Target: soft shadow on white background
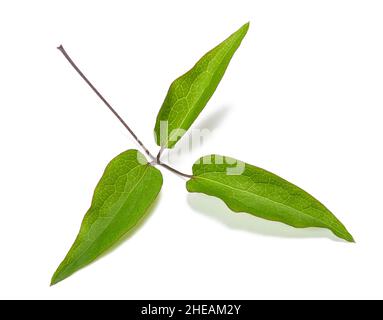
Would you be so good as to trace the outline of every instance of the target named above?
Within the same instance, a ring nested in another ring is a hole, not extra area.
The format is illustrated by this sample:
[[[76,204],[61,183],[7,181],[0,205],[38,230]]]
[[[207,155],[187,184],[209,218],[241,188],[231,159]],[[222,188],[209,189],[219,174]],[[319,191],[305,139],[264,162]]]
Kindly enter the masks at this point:
[[[215,110],[205,116],[203,110],[200,116],[201,120],[196,123],[197,124],[191,126],[191,130],[188,130],[185,134],[180,140],[177,144],[174,149],[167,149],[162,158],[166,160],[169,152],[169,155],[174,154],[178,154],[180,161],[182,158],[189,159],[191,155],[190,151],[196,151],[200,148],[209,140],[214,136],[214,130],[223,125],[228,115],[231,111],[231,105],[220,105],[218,106],[210,106],[215,108]],[[191,147],[192,135],[193,135],[192,130],[196,129],[203,130],[207,129],[211,133],[205,136],[204,136],[199,145],[195,146],[193,150],[190,150]],[[188,152],[181,153],[184,150],[189,150]],[[172,164],[175,166],[178,164],[174,163]]]
[[[202,194],[196,193],[191,193],[187,195],[187,201],[190,207],[196,212],[204,215],[223,224],[230,229],[240,230],[265,236],[269,236],[283,238],[328,238],[335,241],[341,242],[343,241],[339,239],[328,230],[320,228],[306,228],[304,229],[294,228],[279,222],[270,221],[263,219],[244,213],[237,213],[230,210],[220,199]]]
[[[208,129],[211,131],[215,130],[217,127],[223,125],[224,120],[231,111],[232,107],[231,105],[220,105],[222,106],[217,106],[216,110],[208,115],[204,117],[202,117],[198,124],[197,122],[197,127],[201,129]]]

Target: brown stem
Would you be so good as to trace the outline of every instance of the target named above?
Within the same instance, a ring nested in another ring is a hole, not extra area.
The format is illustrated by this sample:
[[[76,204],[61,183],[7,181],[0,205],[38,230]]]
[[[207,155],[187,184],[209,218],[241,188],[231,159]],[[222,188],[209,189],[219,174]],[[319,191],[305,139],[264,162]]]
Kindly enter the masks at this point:
[[[158,163],[160,163],[160,159],[163,151],[164,151],[164,147],[161,147],[161,148],[158,153],[156,157],[157,164]]]
[[[146,153],[153,161],[151,164],[155,165],[157,164],[179,175],[190,178],[193,176],[188,174],[183,173],[160,161],[160,157],[164,149],[163,146],[156,157],[154,157],[137,136],[133,131],[116,111],[110,104],[88,79],[84,74],[77,66],[68,54],[62,45],[56,48],[60,51],[71,65],[81,77],[89,86],[104,103],[129,132]]]
[[[61,52],[71,65],[88,85],[104,103],[109,109],[123,125],[129,132],[146,153],[151,159],[155,159],[155,158],[144,145],[141,141],[133,131],[127,124],[110,104],[88,79],[84,74],[77,66],[68,54],[62,45],[56,48]]]
[[[158,163],[158,164],[163,167],[174,173],[175,173],[184,177],[191,178],[194,176],[192,175],[186,174],[181,172],[166,164],[161,162]]]

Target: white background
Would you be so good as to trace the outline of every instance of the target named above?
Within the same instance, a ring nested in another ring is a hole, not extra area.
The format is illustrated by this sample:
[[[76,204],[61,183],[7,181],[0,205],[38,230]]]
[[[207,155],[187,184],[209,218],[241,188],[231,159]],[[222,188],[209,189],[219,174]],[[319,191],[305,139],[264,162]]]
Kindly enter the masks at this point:
[[[1,144],[0,189],[0,298],[149,298],[251,299],[262,298],[383,298],[382,201],[383,155],[382,151],[383,69],[383,1],[283,1],[75,1],[15,1],[0,2],[0,122]],[[277,173],[313,194],[333,211],[355,237],[356,245],[335,239],[329,231],[316,229],[297,230],[284,225],[230,212],[221,201],[201,195],[187,195],[185,180],[165,171],[163,189],[157,203],[143,225],[127,240],[111,253],[54,287],[49,287],[50,278],[72,243],[91,200],[93,189],[109,160],[122,151],[138,147],[121,125],[81,80],[56,48],[61,42],[82,69],[111,102],[153,152],[157,151],[152,132],[156,116],[171,81],[189,69],[197,59],[247,21],[252,22],[248,34],[232,61],[217,91],[192,128],[209,128],[213,133],[199,148],[181,156],[175,166],[189,173],[192,163],[201,155],[216,153],[232,156]]]

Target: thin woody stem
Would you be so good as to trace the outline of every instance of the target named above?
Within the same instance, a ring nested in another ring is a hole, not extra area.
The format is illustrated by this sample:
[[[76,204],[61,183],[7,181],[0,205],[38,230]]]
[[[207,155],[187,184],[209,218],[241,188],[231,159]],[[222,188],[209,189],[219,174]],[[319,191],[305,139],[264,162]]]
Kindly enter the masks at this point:
[[[109,109],[123,125],[129,132],[150,158],[155,159],[155,158],[149,151],[133,131],[127,124],[110,104],[88,79],[84,74],[77,66],[68,54],[62,45],[56,48],[61,52],[71,65],[88,85],[104,103]]]
[[[154,161],[151,162],[152,166],[157,164],[173,172],[174,173],[184,177],[190,178],[193,176],[188,174],[183,173],[160,161],[160,157],[164,149],[162,146],[156,157],[154,157],[137,136],[133,131],[117,112],[103,96],[88,79],[84,74],[77,66],[68,54],[62,45],[56,48],[60,51],[71,65],[81,77],[96,94],[129,132],[149,157]]]
[[[156,157],[157,164],[158,163],[160,163],[160,159],[162,154],[164,150],[164,148],[162,145],[161,148],[158,153]]]
[[[157,162],[159,165],[167,169],[172,172],[184,177],[191,178],[194,176],[192,175],[183,173],[166,164],[161,162]]]

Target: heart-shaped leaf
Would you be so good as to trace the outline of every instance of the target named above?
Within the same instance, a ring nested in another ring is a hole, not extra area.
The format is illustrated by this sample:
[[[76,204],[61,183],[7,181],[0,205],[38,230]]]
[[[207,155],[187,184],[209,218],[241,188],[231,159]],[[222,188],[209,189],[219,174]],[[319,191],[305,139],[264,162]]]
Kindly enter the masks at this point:
[[[191,125],[206,105],[213,94],[222,78],[229,63],[236,50],[240,45],[242,40],[245,36],[249,27],[249,23],[247,23],[225,40],[213,49],[207,53],[195,64],[193,68],[173,82],[170,87],[156,119],[155,130],[156,143],[165,148],[172,148]]]
[[[101,179],[95,189],[91,205],[83,220],[78,236],[65,258],[56,271],[51,280],[52,285],[66,278],[79,269],[90,263],[115,244],[140,221],[156,198],[162,186],[162,176],[159,170],[150,165],[142,154],[135,150],[128,150],[115,157],[107,166]]]
[[[246,212],[261,218],[281,222],[298,228],[317,227],[330,229],[335,235],[353,243],[353,238],[340,221],[321,203],[305,191],[274,174],[249,164],[227,157],[211,155],[199,159],[193,166],[193,176],[187,183],[187,191],[192,192],[199,192],[222,199],[230,209],[236,212]]]

